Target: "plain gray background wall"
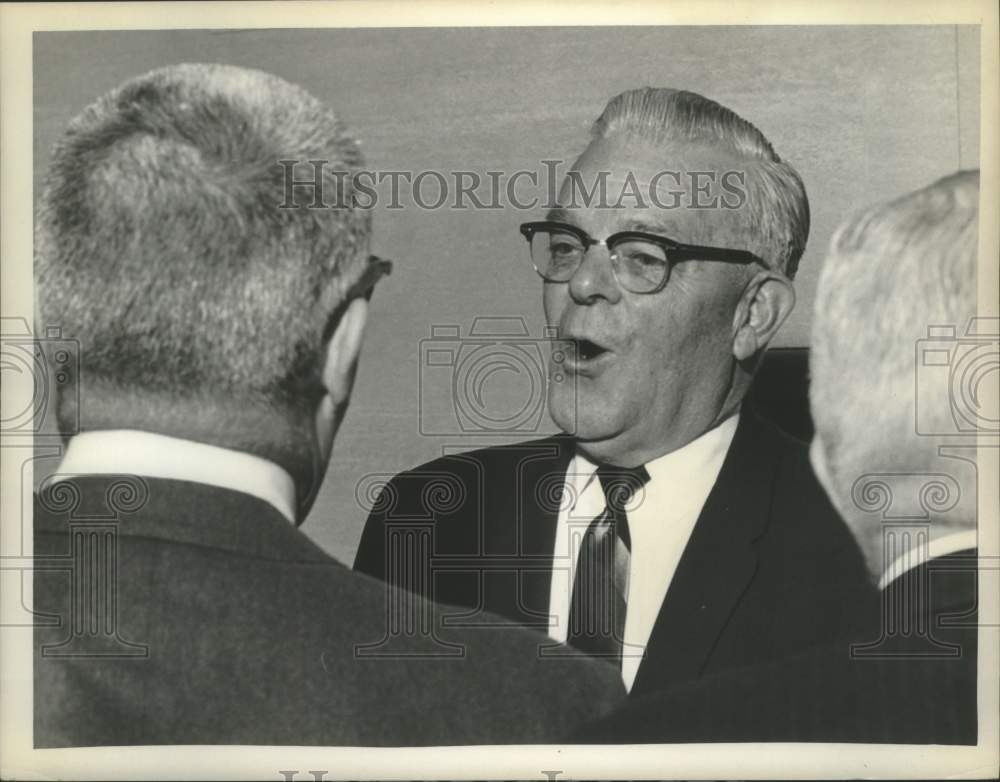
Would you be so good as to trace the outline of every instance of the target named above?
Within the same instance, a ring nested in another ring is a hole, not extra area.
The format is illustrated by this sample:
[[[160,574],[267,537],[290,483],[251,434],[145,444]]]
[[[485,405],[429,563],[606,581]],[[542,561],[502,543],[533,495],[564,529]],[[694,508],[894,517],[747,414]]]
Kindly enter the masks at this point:
[[[71,118],[101,93],[146,70],[177,62],[221,62],[266,70],[300,84],[338,110],[363,147],[370,168],[384,171],[541,170],[541,159],[573,160],[585,145],[590,125],[613,94],[638,86],[672,86],[696,91],[724,104],[758,126],[805,180],[812,209],[811,238],[797,279],[798,305],[776,344],[807,346],[815,281],[830,234],[846,213],[930,182],[956,169],[979,166],[979,27],[888,27],[675,27],[93,32],[34,34],[34,152],[36,196],[52,145]],[[479,431],[464,432],[449,412],[449,368],[423,369],[421,345],[435,325],[456,326],[464,336],[477,316],[523,318],[532,338],[542,336],[540,282],[528,264],[517,224],[542,214],[517,210],[376,209],[373,251],[397,261],[394,274],[377,289],[352,408],[338,438],[326,484],[304,529],[333,555],[350,564],[366,513],[365,496],[377,479],[452,450],[505,440]],[[528,374],[497,373],[486,384],[484,404],[503,419],[539,398]],[[421,381],[438,414],[421,422]],[[542,414],[538,431],[553,430]],[[56,466],[39,463],[35,475]],[[452,435],[428,436],[426,428]]]

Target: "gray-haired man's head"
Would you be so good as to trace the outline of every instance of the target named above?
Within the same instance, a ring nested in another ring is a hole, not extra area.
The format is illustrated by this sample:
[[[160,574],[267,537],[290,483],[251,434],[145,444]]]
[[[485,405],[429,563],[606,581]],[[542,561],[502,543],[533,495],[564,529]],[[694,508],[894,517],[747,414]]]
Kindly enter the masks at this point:
[[[950,496],[916,497],[947,510],[933,515],[931,534],[935,536],[976,527],[976,475],[974,463],[939,450],[950,438],[933,435],[962,432],[955,419],[955,403],[961,404],[962,384],[980,380],[963,372],[957,361],[929,365],[919,359],[921,346],[936,329],[951,329],[952,339],[937,347],[954,348],[953,358],[967,351],[966,328],[977,311],[978,171],[964,171],[944,178],[927,187],[866,210],[844,223],[836,232],[819,279],[811,344],[810,400],[816,431],[811,453],[814,466],[830,496],[862,545],[873,573],[883,569],[881,514],[869,512],[862,491],[864,481],[873,476],[888,476],[888,491],[901,495],[929,486]],[[913,497],[896,496],[893,501],[913,504],[918,516],[926,511]]]
[[[80,411],[67,409],[75,395],[62,398],[61,418],[78,417],[82,429],[133,428],[150,430],[256,453],[278,462],[293,474],[301,492],[309,493],[323,473],[335,424],[328,420],[331,406],[343,411],[353,369],[352,349],[364,323],[364,302],[349,293],[365,273],[370,215],[351,206],[348,192],[336,208],[310,209],[315,193],[310,185],[288,186],[283,160],[324,160],[323,183],[330,194],[338,187],[332,172],[357,170],[362,156],[334,113],[303,89],[267,73],[222,65],[181,65],[160,69],[131,80],[95,101],[74,119],[53,152],[37,219],[36,260],[41,322],[61,326],[64,334],[81,342]],[[341,349],[344,377],[338,376],[330,346]]]
[[[673,263],[667,251],[644,251],[641,257],[670,267],[667,283],[651,292],[634,292],[621,278],[620,259],[607,246],[591,245],[570,279],[545,283],[544,301],[547,319],[569,343],[563,369],[574,382],[550,385],[550,410],[557,425],[578,435],[582,447],[598,460],[630,466],[684,446],[734,412],[745,394],[758,359],[795,304],[791,281],[804,249],[810,222],[805,188],[795,170],[781,160],[760,131],[732,111],[702,96],[681,90],[645,88],[624,92],[611,100],[593,126],[591,142],[561,187],[558,206],[547,217],[599,241],[624,232],[639,231],[688,245],[741,251],[757,258],[752,263],[728,263],[694,252]],[[610,198],[586,200],[580,186],[591,191],[603,181]],[[556,252],[564,238],[555,236]]]

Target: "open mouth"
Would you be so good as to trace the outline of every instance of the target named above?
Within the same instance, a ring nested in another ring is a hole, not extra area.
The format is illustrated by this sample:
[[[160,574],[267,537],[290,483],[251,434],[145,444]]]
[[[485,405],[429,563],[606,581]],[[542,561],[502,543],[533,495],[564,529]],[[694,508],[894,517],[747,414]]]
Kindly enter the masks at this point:
[[[575,340],[577,351],[577,357],[583,361],[589,361],[595,359],[608,352],[606,348],[588,339],[579,339]]]

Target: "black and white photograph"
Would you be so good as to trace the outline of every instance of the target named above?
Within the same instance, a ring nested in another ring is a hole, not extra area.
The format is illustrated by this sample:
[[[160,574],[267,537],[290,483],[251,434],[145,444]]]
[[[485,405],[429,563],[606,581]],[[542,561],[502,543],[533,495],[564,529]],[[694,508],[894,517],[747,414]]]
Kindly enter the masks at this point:
[[[368,3],[203,3],[135,3],[0,7],[3,443],[1,775],[5,778],[513,778],[992,778],[998,773],[1000,349],[997,230],[997,8],[975,1],[850,16],[849,4],[823,3],[815,22],[798,5],[730,3],[713,17],[686,4],[554,4],[540,16],[476,5]]]

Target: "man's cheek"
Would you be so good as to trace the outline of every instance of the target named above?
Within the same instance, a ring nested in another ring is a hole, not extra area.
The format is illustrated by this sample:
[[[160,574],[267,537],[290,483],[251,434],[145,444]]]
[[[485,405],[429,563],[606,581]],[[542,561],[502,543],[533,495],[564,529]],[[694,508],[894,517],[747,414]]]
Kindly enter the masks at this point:
[[[566,296],[564,292],[560,292],[553,283],[546,283],[543,295],[543,307],[547,323],[553,326],[558,326],[566,303]],[[564,288],[567,286],[560,286]]]

